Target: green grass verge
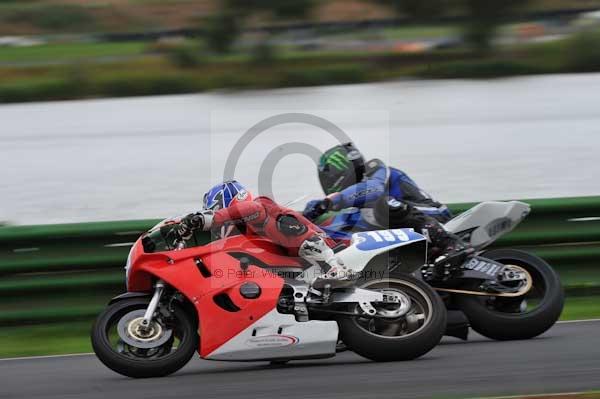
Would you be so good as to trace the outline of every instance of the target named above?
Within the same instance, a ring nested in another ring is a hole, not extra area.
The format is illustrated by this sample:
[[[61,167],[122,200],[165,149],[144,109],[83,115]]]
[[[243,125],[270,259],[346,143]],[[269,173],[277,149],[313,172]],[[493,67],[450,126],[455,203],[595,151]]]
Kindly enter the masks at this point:
[[[89,337],[92,323],[89,321],[84,322],[75,322],[52,325],[42,325],[18,327],[10,327],[0,329],[0,357],[4,358],[41,355],[49,355],[91,352],[91,346]]]
[[[560,319],[566,321],[571,320],[600,319],[600,297],[592,296],[588,297],[567,297],[564,310]]]
[[[413,25],[415,26],[392,27],[383,29],[383,36],[388,39],[410,40],[421,39],[429,39],[442,38],[456,36],[461,34],[461,27],[454,25]]]
[[[551,394],[529,395],[523,396],[522,399],[600,399],[600,392],[591,392],[587,393],[561,393]],[[494,397],[494,399],[504,399],[502,398],[511,399],[521,399],[517,396],[508,396],[506,397]]]
[[[0,358],[42,355],[48,355],[91,352],[91,345],[89,339],[92,321],[78,321],[56,324],[21,326],[6,327],[0,328]],[[600,318],[600,297],[576,297],[567,299],[565,309],[560,320],[571,320]]]
[[[434,39],[438,38],[451,37],[461,33],[459,25],[451,25],[443,24],[441,25],[407,25],[388,27],[381,29],[363,29],[345,32],[335,32],[333,33],[323,32],[323,37],[329,40],[367,40],[377,38],[385,39],[404,40]]]
[[[99,43],[77,43],[51,44],[27,47],[0,47],[0,63],[6,62],[23,63],[50,62],[60,62],[107,57],[116,57],[140,55],[145,51],[147,44],[143,42],[116,42],[114,43],[103,42]]]

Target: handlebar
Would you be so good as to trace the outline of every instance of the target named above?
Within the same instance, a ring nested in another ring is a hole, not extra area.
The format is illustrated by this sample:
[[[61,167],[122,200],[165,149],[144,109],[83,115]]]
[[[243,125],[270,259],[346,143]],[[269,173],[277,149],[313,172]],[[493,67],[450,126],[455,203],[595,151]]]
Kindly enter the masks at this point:
[[[166,234],[165,239],[166,241],[168,246],[173,248],[171,249],[176,250],[181,250],[185,248],[186,244],[186,240],[178,234],[177,229],[173,228]]]
[[[175,250],[180,250],[184,249],[186,245],[185,241],[186,240],[180,239],[176,241],[175,242]]]

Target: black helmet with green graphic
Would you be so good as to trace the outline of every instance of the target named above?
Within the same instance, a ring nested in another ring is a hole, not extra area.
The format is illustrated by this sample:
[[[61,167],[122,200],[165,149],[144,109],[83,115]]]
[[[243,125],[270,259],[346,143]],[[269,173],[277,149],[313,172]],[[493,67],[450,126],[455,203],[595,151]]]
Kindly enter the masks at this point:
[[[355,147],[352,143],[345,143],[334,147],[328,150],[321,156],[318,169],[319,179],[322,187],[325,193],[329,194],[340,191],[362,180],[365,172],[365,161],[361,153]]]

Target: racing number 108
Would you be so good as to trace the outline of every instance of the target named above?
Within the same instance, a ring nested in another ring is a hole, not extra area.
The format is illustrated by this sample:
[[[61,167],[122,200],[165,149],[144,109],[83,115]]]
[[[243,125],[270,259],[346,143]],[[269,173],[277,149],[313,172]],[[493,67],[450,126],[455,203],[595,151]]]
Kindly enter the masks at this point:
[[[390,242],[403,241],[408,241],[409,239],[408,235],[404,231],[400,229],[396,229],[392,230],[388,230],[372,231],[366,233],[377,242],[381,242],[386,241]]]

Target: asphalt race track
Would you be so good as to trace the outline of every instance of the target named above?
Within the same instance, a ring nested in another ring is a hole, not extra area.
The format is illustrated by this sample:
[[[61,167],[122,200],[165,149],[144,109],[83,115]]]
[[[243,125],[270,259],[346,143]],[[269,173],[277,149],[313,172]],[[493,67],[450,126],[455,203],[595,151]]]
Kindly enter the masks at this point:
[[[499,395],[587,391],[600,388],[600,321],[558,324],[542,337],[529,341],[495,342],[473,334],[469,342],[449,339],[418,361],[391,363],[373,363],[351,353],[343,353],[334,358],[326,360],[295,362],[282,366],[270,366],[263,363],[234,363],[212,362],[195,359],[182,370],[172,376],[160,379],[135,380],[122,377],[108,370],[92,355],[0,361],[0,398],[112,399],[195,398],[262,398],[381,398],[385,397],[402,398],[453,398]]]

